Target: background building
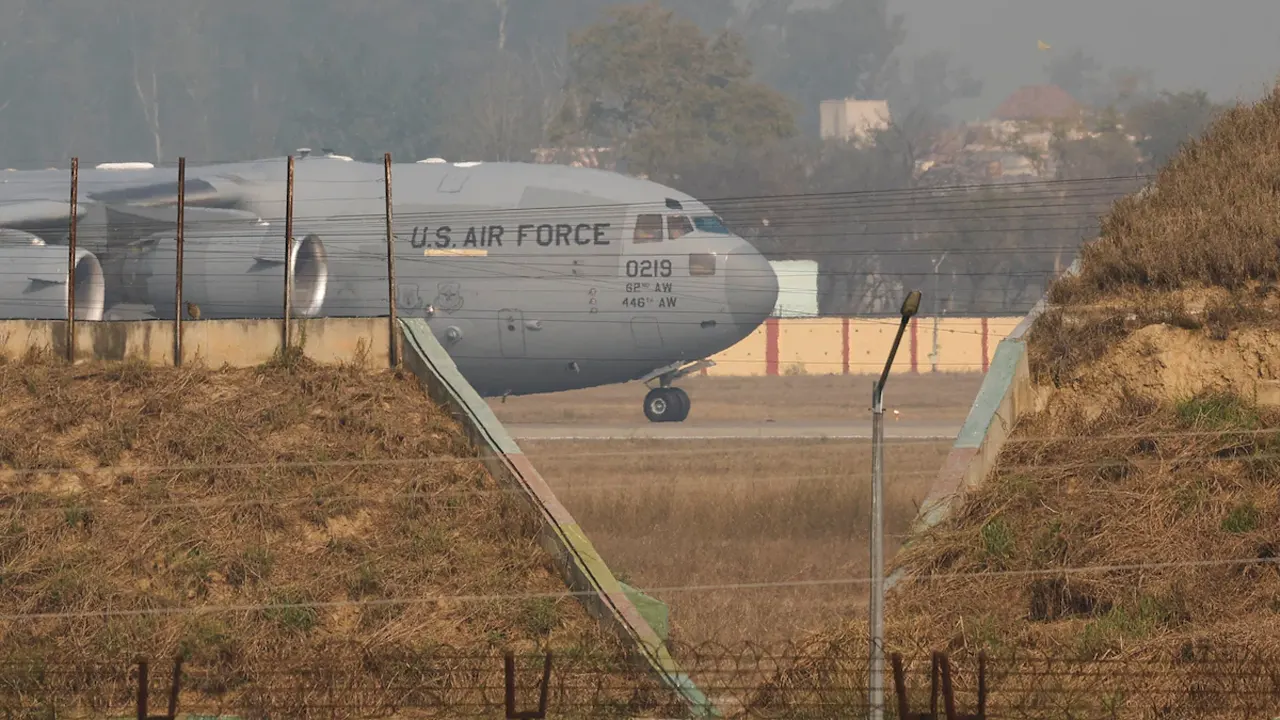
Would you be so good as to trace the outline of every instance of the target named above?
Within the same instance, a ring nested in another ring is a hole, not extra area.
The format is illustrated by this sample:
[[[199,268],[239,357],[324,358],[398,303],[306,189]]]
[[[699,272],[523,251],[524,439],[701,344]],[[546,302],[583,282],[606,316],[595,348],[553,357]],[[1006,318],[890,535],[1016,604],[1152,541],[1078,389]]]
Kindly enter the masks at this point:
[[[891,117],[887,101],[879,100],[857,100],[853,98],[822,101],[820,108],[820,134],[823,139],[834,139],[853,142],[864,142],[872,140],[872,131],[886,129],[891,121]]]

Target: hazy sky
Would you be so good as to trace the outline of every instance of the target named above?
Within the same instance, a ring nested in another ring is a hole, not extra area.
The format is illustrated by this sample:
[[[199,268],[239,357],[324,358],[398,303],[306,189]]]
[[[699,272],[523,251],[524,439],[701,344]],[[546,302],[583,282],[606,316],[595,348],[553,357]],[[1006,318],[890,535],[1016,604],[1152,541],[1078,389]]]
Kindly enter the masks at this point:
[[[1208,90],[1215,100],[1255,99],[1280,76],[1280,0],[891,0],[892,9],[907,16],[908,38],[906,50],[913,54],[933,49],[950,50],[984,80],[984,95],[978,102],[958,104],[952,109],[958,120],[988,115],[1005,96],[1022,84],[1044,82],[1043,68],[1050,54],[1080,48],[1097,59],[1107,69],[1117,66],[1138,66],[1152,69],[1157,87],[1176,90],[1198,88]],[[1050,51],[1037,50],[1037,39],[1052,45]]]

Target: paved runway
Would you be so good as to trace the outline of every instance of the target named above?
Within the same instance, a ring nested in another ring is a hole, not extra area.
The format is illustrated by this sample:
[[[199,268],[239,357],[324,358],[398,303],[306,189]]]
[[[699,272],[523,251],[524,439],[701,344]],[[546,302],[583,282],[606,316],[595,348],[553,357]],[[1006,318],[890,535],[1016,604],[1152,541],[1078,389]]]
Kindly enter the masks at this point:
[[[506,427],[517,440],[656,439],[683,440],[708,439],[751,439],[760,438],[783,439],[821,438],[840,439],[869,439],[871,435],[870,417],[856,423],[834,422],[759,422],[739,423],[719,422],[649,423],[613,426],[580,426],[569,424],[511,424]],[[963,421],[896,421],[886,418],[885,439],[928,439],[953,440],[959,431]]]

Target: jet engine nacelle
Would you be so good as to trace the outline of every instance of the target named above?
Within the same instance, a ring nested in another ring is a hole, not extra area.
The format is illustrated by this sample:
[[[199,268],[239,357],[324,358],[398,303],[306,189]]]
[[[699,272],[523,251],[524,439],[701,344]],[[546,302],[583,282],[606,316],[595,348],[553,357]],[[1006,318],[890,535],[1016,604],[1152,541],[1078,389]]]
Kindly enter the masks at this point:
[[[68,292],[68,247],[47,245],[33,236],[26,242],[20,242],[14,231],[6,229],[4,237],[0,239],[0,264],[4,269],[0,274],[0,319],[19,319],[65,320],[67,316]],[[75,316],[77,320],[102,321],[104,311],[105,287],[102,268],[95,254],[83,249],[76,249]]]
[[[278,318],[283,317],[285,253],[283,231],[260,222],[238,222],[190,230],[184,233],[183,260],[183,301],[198,306],[201,319]],[[158,233],[133,244],[125,253],[122,276],[137,299],[153,306],[155,317],[172,320],[175,311],[176,285],[176,241],[172,233]],[[292,288],[292,317],[312,317],[320,313],[325,299],[329,275],[328,258],[321,238],[318,234],[296,233],[291,248]]]

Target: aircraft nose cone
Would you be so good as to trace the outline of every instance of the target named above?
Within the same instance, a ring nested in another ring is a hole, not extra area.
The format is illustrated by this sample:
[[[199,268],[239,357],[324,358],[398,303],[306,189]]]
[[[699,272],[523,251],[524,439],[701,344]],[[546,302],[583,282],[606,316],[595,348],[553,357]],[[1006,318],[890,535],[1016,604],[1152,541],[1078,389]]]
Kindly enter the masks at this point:
[[[744,333],[749,333],[774,312],[779,290],[778,279],[767,259],[749,244],[729,253],[726,262],[726,290],[728,307],[734,322]]]

